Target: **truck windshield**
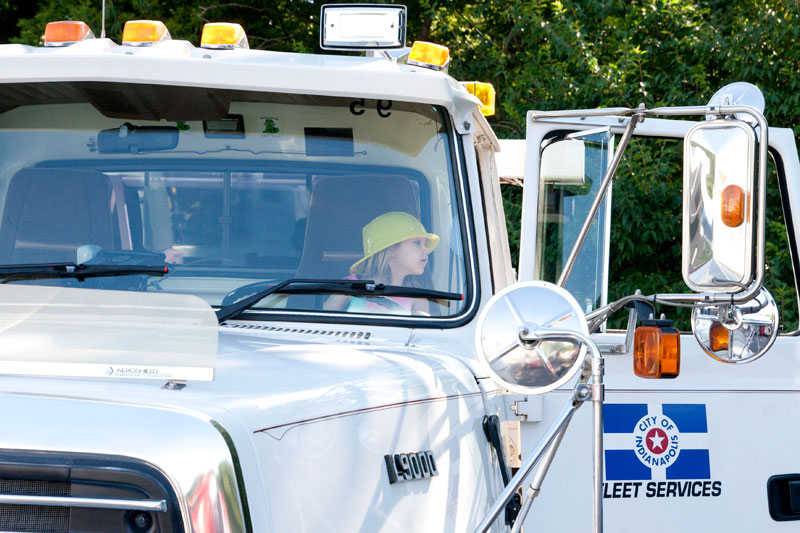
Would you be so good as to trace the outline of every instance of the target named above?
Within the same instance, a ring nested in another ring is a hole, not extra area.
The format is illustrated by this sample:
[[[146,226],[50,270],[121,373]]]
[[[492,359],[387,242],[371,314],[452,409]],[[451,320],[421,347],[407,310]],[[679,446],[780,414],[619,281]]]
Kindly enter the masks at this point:
[[[371,279],[381,283],[465,294],[464,300],[317,294],[274,294],[253,305],[249,315],[305,312],[429,316],[433,319],[461,314],[470,299],[464,239],[463,203],[454,170],[455,152],[446,111],[438,106],[378,100],[112,84],[53,83],[0,85],[0,266],[56,263],[169,266],[169,274],[159,277],[140,274],[86,278],[5,279],[9,283],[28,283],[114,290],[162,291],[197,295],[213,306],[225,306],[265,288],[263,284],[291,279]]]

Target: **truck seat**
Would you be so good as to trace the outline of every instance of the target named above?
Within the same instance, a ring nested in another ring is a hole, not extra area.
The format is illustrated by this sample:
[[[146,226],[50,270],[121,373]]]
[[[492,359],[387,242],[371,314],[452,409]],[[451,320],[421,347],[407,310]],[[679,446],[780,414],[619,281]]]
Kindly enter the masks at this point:
[[[77,248],[84,244],[94,244],[106,249],[114,249],[115,239],[111,204],[112,190],[108,177],[99,172],[73,169],[30,168],[21,170],[14,175],[9,184],[0,227],[0,264],[16,264],[75,261]]]
[[[349,275],[349,267],[363,256],[362,228],[378,215],[393,211],[403,211],[420,218],[419,185],[404,176],[392,175],[378,176],[350,176],[322,178],[313,185],[308,215],[303,252],[297,272],[297,278],[314,278],[339,279]],[[322,297],[307,297],[298,295],[291,298],[288,306],[294,308],[321,308]]]

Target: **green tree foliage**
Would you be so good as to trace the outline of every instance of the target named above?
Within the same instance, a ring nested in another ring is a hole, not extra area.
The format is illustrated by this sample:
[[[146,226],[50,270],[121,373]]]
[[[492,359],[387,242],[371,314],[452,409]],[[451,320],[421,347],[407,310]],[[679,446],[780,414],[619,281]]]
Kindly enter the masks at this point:
[[[459,78],[494,82],[499,92],[497,114],[491,121],[500,137],[523,138],[526,110],[654,105],[703,105],[721,86],[734,81],[748,81],[759,86],[766,96],[766,116],[771,125],[800,128],[799,64],[800,4],[793,1],[746,0],[742,2],[681,0],[548,0],[501,2],[486,0],[471,2],[427,2],[433,38],[450,45],[454,57],[451,71]],[[680,230],[682,178],[680,154],[664,144],[646,147],[631,143],[614,186],[614,224],[612,228],[610,298],[632,293],[637,287],[644,292],[686,292],[680,274]],[[780,304],[785,325],[794,329],[797,323],[796,296],[777,187],[769,188],[767,284]],[[521,195],[516,188],[506,187],[504,191],[514,256],[519,247],[517,224]]]
[[[717,89],[733,81],[748,81],[759,86],[766,96],[766,116],[772,125],[800,128],[800,4],[794,0],[505,0],[409,0],[409,40],[420,39],[442,43],[451,48],[451,74],[458,78],[493,82],[498,90],[498,114],[490,120],[500,137],[523,138],[526,112],[531,109],[590,108],[704,104]],[[629,149],[614,187],[614,225],[612,229],[611,298],[627,294],[638,288],[644,292],[685,291],[680,274],[681,155],[663,142],[645,147],[633,142]],[[210,21],[240,22],[246,29],[252,48],[318,53],[319,2],[312,0],[238,0],[107,0],[107,35],[118,42],[126,19],[163,19],[174,38],[198,43],[203,23]],[[86,20],[99,36],[101,0],[45,0],[26,2],[0,0],[0,14],[5,21],[19,20],[15,34],[6,23],[4,40],[37,45],[48,21],[68,19]],[[777,188],[771,185],[767,281],[786,318],[796,325],[796,298]],[[519,248],[520,189],[506,186],[503,195],[515,263]]]

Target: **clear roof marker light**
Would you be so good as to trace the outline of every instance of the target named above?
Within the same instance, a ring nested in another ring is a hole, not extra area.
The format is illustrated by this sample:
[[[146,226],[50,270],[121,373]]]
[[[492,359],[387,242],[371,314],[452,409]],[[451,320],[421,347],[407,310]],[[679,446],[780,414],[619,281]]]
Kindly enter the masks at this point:
[[[406,7],[401,5],[327,4],[321,7],[320,48],[327,50],[384,50],[401,49],[405,46],[406,32]]]

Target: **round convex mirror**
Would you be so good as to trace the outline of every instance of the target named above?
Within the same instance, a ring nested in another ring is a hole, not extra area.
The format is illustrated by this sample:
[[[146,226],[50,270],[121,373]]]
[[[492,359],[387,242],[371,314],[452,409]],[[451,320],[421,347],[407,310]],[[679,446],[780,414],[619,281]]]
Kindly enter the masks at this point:
[[[733,82],[718,90],[711,98],[707,105],[712,106],[730,105],[737,106],[748,106],[756,109],[763,114],[765,107],[765,100],[763,94],[758,87],[750,83],[744,82]],[[746,113],[736,113],[736,118],[746,121],[756,127],[757,121],[753,116]],[[717,115],[706,115],[707,120],[713,120],[717,118]]]
[[[520,282],[508,287],[492,297],[480,315],[476,331],[476,349],[490,376],[497,382],[509,390],[525,394],[540,394],[559,387],[571,379],[579,371],[587,350],[578,339],[569,339],[569,332],[577,332],[586,336],[588,332],[585,316],[571,294],[564,289],[543,281]],[[542,338],[556,333],[560,338],[547,340]]]
[[[694,335],[705,352],[713,358],[726,363],[747,363],[760,357],[771,347],[777,336],[779,328],[777,306],[770,293],[762,287],[756,297],[742,305],[730,307],[711,307],[695,308],[692,313],[692,327]]]

